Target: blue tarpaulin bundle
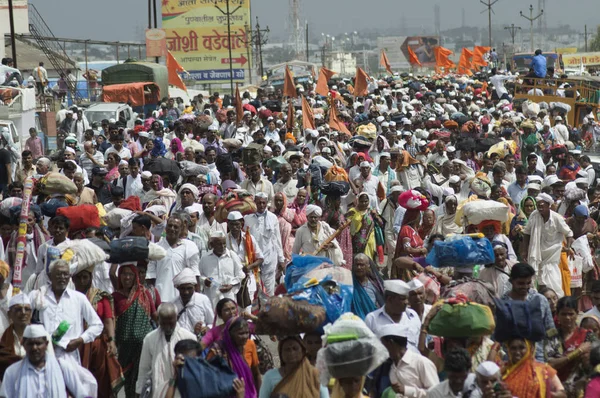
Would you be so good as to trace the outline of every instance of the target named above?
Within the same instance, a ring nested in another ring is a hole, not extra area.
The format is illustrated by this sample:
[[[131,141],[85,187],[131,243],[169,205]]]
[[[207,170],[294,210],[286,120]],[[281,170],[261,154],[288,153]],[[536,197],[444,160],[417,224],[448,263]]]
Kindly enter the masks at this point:
[[[436,241],[432,250],[426,257],[427,263],[435,267],[465,267],[469,266],[491,264],[495,262],[494,252],[490,241],[486,238],[474,239],[468,236],[463,237],[448,241]]]

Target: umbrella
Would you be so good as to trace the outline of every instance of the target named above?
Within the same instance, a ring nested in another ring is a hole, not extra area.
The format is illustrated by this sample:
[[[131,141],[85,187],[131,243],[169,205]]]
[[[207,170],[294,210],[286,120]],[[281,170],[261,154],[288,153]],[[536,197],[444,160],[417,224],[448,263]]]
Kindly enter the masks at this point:
[[[340,284],[352,286],[353,284],[352,274],[350,270],[342,267],[333,266],[325,263],[310,271],[304,275],[304,279],[305,278],[309,279],[314,278],[318,280],[321,280],[328,276],[331,276],[333,280]]]
[[[176,184],[181,174],[181,171],[176,161],[175,161],[162,157],[152,159],[145,165],[144,169],[153,173],[154,174],[158,174],[162,176],[167,175],[170,182],[174,185]]]

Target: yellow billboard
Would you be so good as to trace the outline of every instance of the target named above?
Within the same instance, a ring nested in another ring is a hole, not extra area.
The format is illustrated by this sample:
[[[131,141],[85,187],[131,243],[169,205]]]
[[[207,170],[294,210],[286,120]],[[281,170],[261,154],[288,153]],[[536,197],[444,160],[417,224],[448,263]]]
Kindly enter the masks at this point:
[[[227,16],[220,11],[227,12],[227,0],[162,0],[162,26],[166,33],[167,48],[185,69],[189,74],[189,78],[200,82],[213,83],[224,83],[230,80],[229,50],[231,46],[231,61],[233,65],[233,81],[243,82],[246,74],[244,67],[250,61],[247,49],[252,44],[247,42],[248,36],[246,31],[250,25],[250,0],[229,0],[231,33],[229,37],[227,26]]]
[[[582,64],[584,67],[589,66],[596,66],[600,65],[600,52],[590,52],[586,53],[564,54],[562,56],[563,63],[565,68],[579,68]]]
[[[556,48],[555,51],[556,53],[561,54],[572,54],[577,52],[577,47],[566,47],[562,48]]]

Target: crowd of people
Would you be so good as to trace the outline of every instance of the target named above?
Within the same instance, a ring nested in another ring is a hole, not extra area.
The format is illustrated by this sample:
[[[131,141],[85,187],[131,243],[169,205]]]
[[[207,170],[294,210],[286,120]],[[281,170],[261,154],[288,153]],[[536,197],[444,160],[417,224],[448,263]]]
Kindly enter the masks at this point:
[[[0,185],[4,198],[0,205],[0,368],[2,397],[96,397],[172,397],[180,396],[181,367],[192,358],[218,359],[235,374],[230,396],[251,398],[292,397],[595,397],[600,396],[600,284],[596,259],[600,192],[591,158],[581,152],[597,129],[596,107],[590,106],[580,126],[569,126],[565,108],[539,103],[537,108],[513,100],[509,81],[519,79],[494,68],[474,76],[395,74],[369,81],[368,96],[354,97],[352,79],[329,80],[326,95],[316,94],[317,81],[295,86],[296,96],[283,97],[282,90],[258,90],[257,95],[196,97],[188,104],[170,97],[128,130],[112,119],[90,124],[79,107],[57,111],[57,127],[67,135],[63,147],[49,155],[34,128],[19,152],[7,128],[1,132]],[[298,256],[324,256],[335,275],[349,275],[352,292],[350,309],[382,341],[390,357],[370,375],[337,378],[326,386],[320,382],[316,355],[325,343],[322,329],[300,335],[269,337],[278,342],[278,362],[256,331],[267,298],[287,293],[283,282],[288,265]],[[523,335],[443,338],[429,334],[429,325],[443,307],[434,303],[457,286],[477,282],[493,298],[507,302],[532,302],[537,323],[542,324],[546,335],[535,342]],[[86,240],[108,251],[114,241],[129,237],[144,238],[165,252],[161,259],[120,263],[102,262],[83,268],[55,248],[80,246]],[[479,233],[492,244],[494,262],[466,267],[433,267],[430,255],[437,245],[451,237]],[[59,173],[74,183],[76,193],[47,195],[36,189],[26,204],[29,178],[38,181],[49,173]],[[92,204],[102,214],[101,225],[76,230],[59,209]],[[472,224],[464,214],[472,201],[501,206],[504,214]],[[19,212],[29,205],[24,251],[19,251]],[[568,89],[561,77],[548,74],[544,85]],[[15,264],[22,259],[21,280],[15,279]]]

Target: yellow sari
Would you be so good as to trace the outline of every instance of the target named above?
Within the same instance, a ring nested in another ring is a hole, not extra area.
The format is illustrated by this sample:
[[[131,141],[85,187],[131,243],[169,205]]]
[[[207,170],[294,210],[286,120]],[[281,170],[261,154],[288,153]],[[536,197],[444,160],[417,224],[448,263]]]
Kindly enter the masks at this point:
[[[527,350],[526,355],[515,364],[504,369],[502,377],[513,395],[520,398],[545,398],[550,396],[552,379],[556,376],[556,371],[548,365],[536,361],[533,355],[532,344],[526,340]]]

